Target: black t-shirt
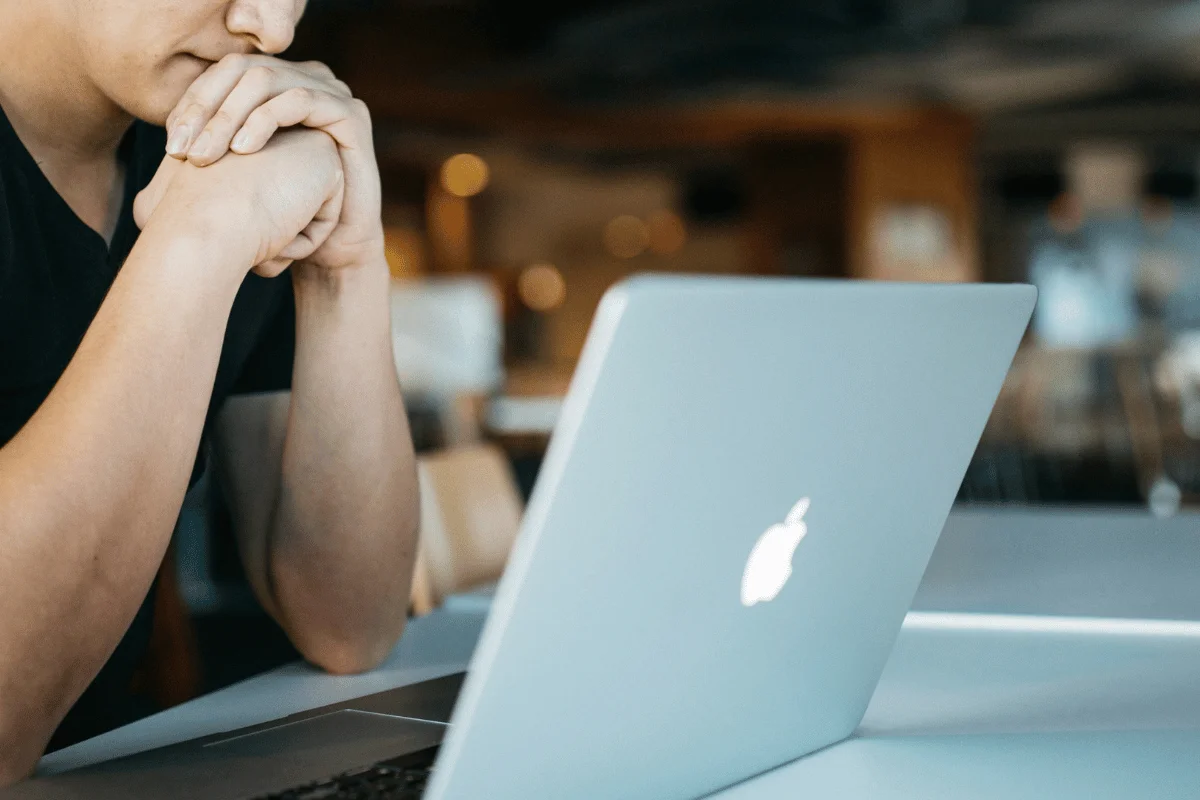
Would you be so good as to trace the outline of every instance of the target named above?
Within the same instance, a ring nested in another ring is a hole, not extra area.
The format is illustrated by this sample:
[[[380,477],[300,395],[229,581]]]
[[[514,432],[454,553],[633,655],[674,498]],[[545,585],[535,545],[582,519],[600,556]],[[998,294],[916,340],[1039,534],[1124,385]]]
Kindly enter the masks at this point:
[[[126,189],[119,221],[110,248],[101,236],[82,222],[51,185],[0,110],[0,447],[8,443],[38,409],[61,376],[98,311],[121,265],[136,242],[138,231],[132,216],[133,197],[152,179],[165,151],[165,131],[140,122],[133,125],[121,144],[120,155],[126,169]],[[228,395],[283,390],[290,386],[294,346],[294,298],[288,276],[270,280],[250,275],[240,289],[231,312],[201,446],[190,481],[194,485],[203,471],[205,446],[214,416]],[[153,588],[118,648],[54,735],[51,751],[131,721],[135,714],[130,682],[145,650],[152,623]]]

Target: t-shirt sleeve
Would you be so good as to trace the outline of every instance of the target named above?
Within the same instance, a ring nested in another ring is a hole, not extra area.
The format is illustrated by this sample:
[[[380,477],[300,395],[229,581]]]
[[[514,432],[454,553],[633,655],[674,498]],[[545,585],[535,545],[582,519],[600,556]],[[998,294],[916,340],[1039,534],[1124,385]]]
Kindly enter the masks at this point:
[[[269,314],[246,361],[231,390],[231,394],[253,394],[290,390],[295,352],[295,300],[290,277],[286,274],[271,281],[276,287],[273,300],[273,309]]]

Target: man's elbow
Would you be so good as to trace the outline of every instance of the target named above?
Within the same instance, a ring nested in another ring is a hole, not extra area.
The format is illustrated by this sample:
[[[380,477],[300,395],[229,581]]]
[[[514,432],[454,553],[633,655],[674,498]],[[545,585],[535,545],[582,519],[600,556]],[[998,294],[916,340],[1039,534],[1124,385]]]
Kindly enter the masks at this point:
[[[402,625],[399,630],[378,632],[370,635],[365,634],[311,642],[300,648],[306,660],[329,674],[343,676],[361,674],[375,669],[385,661],[396,645],[402,632]]]

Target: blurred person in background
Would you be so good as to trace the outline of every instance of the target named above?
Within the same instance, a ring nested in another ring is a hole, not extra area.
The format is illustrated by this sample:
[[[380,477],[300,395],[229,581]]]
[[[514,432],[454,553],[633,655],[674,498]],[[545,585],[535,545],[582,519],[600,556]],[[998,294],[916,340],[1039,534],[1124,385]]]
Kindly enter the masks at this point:
[[[210,452],[230,498],[242,560],[257,597],[308,661],[334,673],[354,673],[375,667],[395,645],[404,624],[415,545],[417,498],[412,446],[392,358],[378,177],[367,110],[323,65],[280,61],[305,6],[302,0],[0,0],[0,469],[0,786],[28,776],[41,754],[129,721],[130,679],[149,637],[152,589],[187,489],[199,478]]]

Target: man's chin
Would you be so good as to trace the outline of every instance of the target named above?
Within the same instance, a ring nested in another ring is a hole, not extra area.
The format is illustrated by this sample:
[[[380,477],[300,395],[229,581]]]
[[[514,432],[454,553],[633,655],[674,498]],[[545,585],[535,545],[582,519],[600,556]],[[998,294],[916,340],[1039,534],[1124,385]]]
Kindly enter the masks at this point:
[[[176,80],[167,85],[159,85],[153,93],[140,97],[134,107],[129,109],[134,116],[147,123],[161,127],[165,125],[167,119],[191,84],[188,82],[178,86]]]
[[[210,66],[210,62],[190,56],[179,56],[171,61],[169,65],[160,73],[160,78],[154,90],[143,97],[134,115],[148,123],[159,126],[164,126],[168,117],[191,86]]]
[[[134,117],[153,126],[164,127],[168,117],[174,108],[173,104],[169,105],[165,102],[139,103],[135,107],[127,109]]]

